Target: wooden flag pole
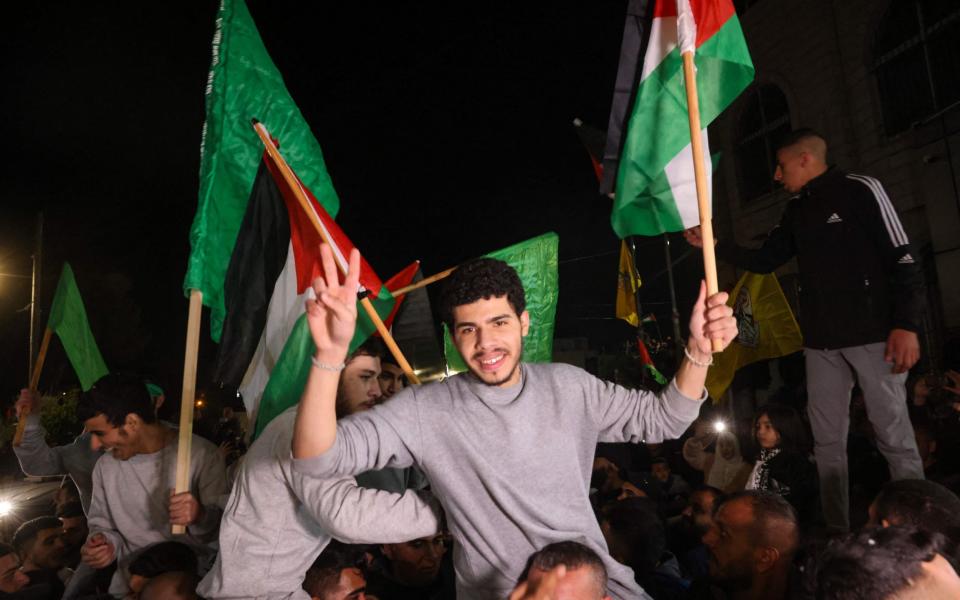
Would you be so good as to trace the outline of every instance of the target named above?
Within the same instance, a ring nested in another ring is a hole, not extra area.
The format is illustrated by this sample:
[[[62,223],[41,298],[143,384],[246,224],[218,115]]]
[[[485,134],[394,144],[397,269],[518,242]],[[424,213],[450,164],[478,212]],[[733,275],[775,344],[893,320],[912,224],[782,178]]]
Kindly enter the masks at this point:
[[[185,353],[183,382],[175,485],[175,493],[190,492],[190,469],[192,445],[192,433],[200,328],[202,304],[202,294],[200,290],[190,289],[189,306]],[[172,525],[172,534],[186,534],[186,527],[182,525]]]
[[[704,268],[708,297],[719,292],[709,192],[709,188],[704,163],[704,157],[701,133],[701,124],[693,52],[688,51],[682,54],[682,60],[688,110],[696,189],[703,244]],[[722,339],[712,338],[713,352],[722,352]]]
[[[29,388],[32,392],[38,389],[40,375],[43,367],[53,331],[46,327],[41,344],[31,376]],[[12,442],[13,446],[19,447],[21,445],[27,418],[30,414],[30,410],[24,409],[19,417],[14,437]]]
[[[298,202],[325,243],[333,245],[296,177],[270,138],[266,128],[254,118],[253,125],[267,152],[278,167],[287,184],[293,192]],[[360,303],[380,334],[391,353],[411,383],[416,384],[421,383],[370,301],[368,297],[362,297]],[[346,266],[335,260],[341,272],[345,274]]]
[[[426,286],[449,276],[458,267],[453,267],[435,274],[419,281],[392,291],[391,294],[396,297]]]

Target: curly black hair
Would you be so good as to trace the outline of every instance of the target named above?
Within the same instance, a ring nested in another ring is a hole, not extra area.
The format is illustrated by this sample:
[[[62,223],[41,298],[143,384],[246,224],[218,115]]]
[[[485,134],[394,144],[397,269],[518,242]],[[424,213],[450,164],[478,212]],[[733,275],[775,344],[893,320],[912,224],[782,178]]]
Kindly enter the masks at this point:
[[[453,311],[455,307],[473,303],[479,300],[505,296],[517,315],[522,314],[526,307],[524,288],[515,269],[502,260],[485,257],[472,260],[458,267],[448,278],[441,293],[439,308],[441,320],[453,329]]]
[[[137,375],[126,373],[111,373],[101,378],[86,392],[82,394],[76,410],[78,419],[83,422],[102,413],[113,427],[119,427],[123,425],[128,414],[136,414],[146,423],[155,423],[157,419],[153,403],[143,379]]]

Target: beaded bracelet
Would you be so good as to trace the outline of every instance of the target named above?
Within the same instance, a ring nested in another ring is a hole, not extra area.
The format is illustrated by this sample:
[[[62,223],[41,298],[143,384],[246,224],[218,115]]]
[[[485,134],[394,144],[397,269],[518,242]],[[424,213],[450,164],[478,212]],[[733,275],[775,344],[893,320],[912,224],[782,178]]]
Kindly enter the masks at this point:
[[[346,366],[345,361],[337,365],[332,365],[320,362],[315,356],[311,358],[313,366],[319,369],[334,372],[339,372],[343,370]]]
[[[686,347],[684,347],[684,352],[687,359],[694,365],[700,367],[710,367],[713,363],[713,357],[711,356],[709,362],[700,362],[694,358]]]

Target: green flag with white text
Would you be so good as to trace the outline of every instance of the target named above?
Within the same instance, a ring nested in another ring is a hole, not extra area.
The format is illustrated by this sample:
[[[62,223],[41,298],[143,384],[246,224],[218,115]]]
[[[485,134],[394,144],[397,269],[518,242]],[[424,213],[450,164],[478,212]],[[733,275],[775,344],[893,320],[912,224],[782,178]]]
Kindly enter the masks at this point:
[[[65,263],[55,293],[50,311],[47,327],[59,337],[84,391],[88,391],[96,381],[109,372],[98,348],[89,325],[84,305],[71,268],[69,263]]]
[[[558,262],[559,236],[551,232],[485,255],[505,262],[516,270],[524,287],[527,310],[530,316],[530,326],[528,334],[523,341],[522,361],[527,362],[548,362],[552,361],[553,339],[557,304],[559,293]],[[448,372],[464,372],[467,368],[454,344],[448,329],[444,324],[444,348]]]
[[[183,291],[202,290],[204,304],[211,308],[211,337],[219,343],[225,315],[224,279],[264,147],[251,126],[251,119],[258,118],[282,144],[281,150],[288,163],[301,175],[303,184],[312,190],[331,217],[336,217],[339,201],[327,171],[320,146],[286,88],[279,72],[271,59],[243,0],[221,0],[213,42],[213,54],[206,92],[206,116],[201,147],[200,181],[198,207],[190,233],[191,250]]]

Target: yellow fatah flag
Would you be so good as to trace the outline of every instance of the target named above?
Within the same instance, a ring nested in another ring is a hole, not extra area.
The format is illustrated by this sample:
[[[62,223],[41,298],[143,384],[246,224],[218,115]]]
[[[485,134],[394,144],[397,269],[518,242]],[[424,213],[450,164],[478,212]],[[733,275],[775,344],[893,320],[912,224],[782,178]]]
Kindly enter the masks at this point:
[[[616,316],[635,326],[639,325],[637,310],[636,293],[640,287],[641,283],[635,267],[632,254],[625,240],[622,239],[619,263],[618,285],[616,303]]]
[[[739,334],[725,351],[714,355],[714,363],[707,373],[706,386],[711,397],[718,403],[732,381],[737,370],[744,366],[761,360],[783,356],[799,351],[802,347],[802,337],[797,323],[775,275],[771,274],[762,275],[748,272],[738,281],[727,303],[733,307],[738,326]]]

